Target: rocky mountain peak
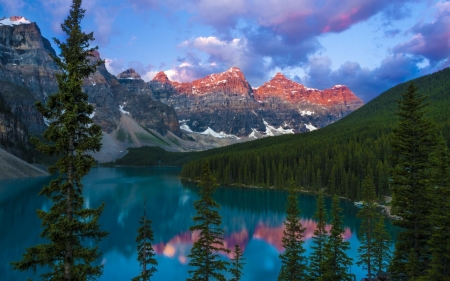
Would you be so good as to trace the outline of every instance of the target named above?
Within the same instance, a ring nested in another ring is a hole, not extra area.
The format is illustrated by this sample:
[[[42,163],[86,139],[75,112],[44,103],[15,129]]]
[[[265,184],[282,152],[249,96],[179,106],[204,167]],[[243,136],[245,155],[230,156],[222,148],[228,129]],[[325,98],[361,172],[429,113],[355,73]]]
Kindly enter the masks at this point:
[[[91,52],[91,54],[95,60],[99,60],[101,59],[100,57],[100,53],[96,50],[95,50]]]
[[[272,79],[264,84],[260,87],[254,89],[254,95],[257,100],[262,101],[267,101],[274,98],[294,104],[312,104],[324,106],[330,106],[346,104],[347,105],[353,105],[356,107],[362,106],[363,102],[345,85],[336,85],[329,89],[321,90],[306,87],[285,77],[283,74],[278,72]]]
[[[243,80],[245,80],[245,77],[241,70],[237,67],[231,67],[231,68],[224,72],[219,74],[224,76],[226,75],[232,77],[239,78]]]
[[[141,79],[141,77],[134,69],[130,68],[119,74],[116,76],[120,79]]]
[[[200,96],[217,93],[226,94],[224,95],[232,94],[247,95],[253,92],[249,84],[246,80],[244,75],[239,68],[233,67],[223,72],[211,74],[203,78],[193,81],[189,83],[181,83],[171,82],[176,89],[178,93],[192,95]]]
[[[163,71],[159,71],[161,72],[158,72],[152,80],[152,81],[156,81],[162,83],[170,83],[170,81],[165,72]]]
[[[283,73],[279,72],[275,73],[277,74],[272,78],[272,80],[281,79],[287,79],[285,75]]]
[[[29,24],[32,22],[28,20],[25,17],[21,16],[12,16],[10,17],[4,17],[0,19],[0,26],[3,25],[12,26],[14,25]]]

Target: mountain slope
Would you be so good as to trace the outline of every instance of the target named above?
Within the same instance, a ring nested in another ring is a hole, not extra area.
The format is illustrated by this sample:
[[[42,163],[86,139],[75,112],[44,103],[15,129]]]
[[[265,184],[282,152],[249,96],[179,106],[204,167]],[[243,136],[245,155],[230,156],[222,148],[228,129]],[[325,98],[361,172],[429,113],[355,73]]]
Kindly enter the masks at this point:
[[[47,176],[48,174],[47,172],[40,169],[22,160],[0,148],[0,179],[13,178],[30,177],[43,176]]]
[[[397,120],[394,114],[396,110],[396,102],[409,83],[403,83],[385,92],[358,110],[337,122],[321,130],[299,135],[270,138],[220,149],[206,157],[191,162],[183,167],[182,176],[192,178],[199,176],[201,162],[208,160],[215,175],[220,182],[253,185],[282,187],[287,185],[289,179],[293,178],[299,186],[313,190],[320,187],[326,187],[329,192],[345,196],[353,199],[361,197],[361,184],[365,174],[373,175],[378,195],[390,193],[388,179],[391,131]],[[428,115],[437,122],[439,130],[443,132],[446,141],[450,144],[450,74],[450,68],[413,80],[418,87],[420,92],[428,96],[429,108]]]
[[[174,163],[183,164],[182,177],[195,178],[201,174],[201,163],[206,160],[210,162],[213,173],[221,183],[281,187],[286,185],[291,177],[295,179],[297,185],[313,190],[323,186],[329,191],[354,199],[361,197],[361,184],[365,174],[372,175],[379,195],[389,193],[388,173],[390,166],[388,157],[390,153],[390,140],[392,129],[398,120],[394,114],[397,106],[396,102],[409,82],[391,88],[361,108],[335,123],[320,130],[309,133],[268,138],[188,155],[183,158],[178,157]],[[450,67],[441,71],[413,80],[420,92],[428,96],[429,108],[428,115],[437,122],[438,128],[442,132],[448,144],[450,143],[450,77]],[[171,159],[169,154],[159,155],[160,159]],[[132,160],[135,151],[130,151],[128,158]],[[171,165],[170,160],[164,164]]]

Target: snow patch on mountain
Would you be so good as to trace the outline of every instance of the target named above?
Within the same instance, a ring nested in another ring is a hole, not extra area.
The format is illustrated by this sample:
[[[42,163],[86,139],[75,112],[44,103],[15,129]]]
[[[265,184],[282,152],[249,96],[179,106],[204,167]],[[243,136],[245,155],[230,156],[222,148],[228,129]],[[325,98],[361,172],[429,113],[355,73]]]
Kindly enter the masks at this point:
[[[308,131],[313,131],[318,129],[315,127],[310,123],[309,124],[305,124],[306,128],[310,130]]]
[[[200,134],[205,135],[209,135],[218,138],[224,138],[228,137],[230,138],[234,138],[238,140],[241,139],[234,135],[225,134],[222,130],[220,133],[215,132],[214,130],[209,127],[203,132],[199,133]]]
[[[281,134],[294,134],[294,133],[293,129],[283,129],[282,126],[276,128],[270,125],[263,119],[263,122],[266,127],[266,131],[265,132],[266,136],[274,136],[274,133],[272,132],[277,132]]]
[[[0,19],[0,25],[5,25],[9,26],[25,24],[29,24],[32,22],[21,16],[13,16],[8,18],[4,17]]]
[[[314,114],[314,111],[305,110],[301,110],[299,111],[302,116],[308,115],[310,116]]]
[[[258,138],[258,137],[254,134],[259,132],[254,128],[252,128],[252,133],[250,133],[248,137],[251,138],[259,139]]]
[[[130,115],[130,112],[123,110],[124,105],[119,105],[119,109],[122,114],[126,114]]]

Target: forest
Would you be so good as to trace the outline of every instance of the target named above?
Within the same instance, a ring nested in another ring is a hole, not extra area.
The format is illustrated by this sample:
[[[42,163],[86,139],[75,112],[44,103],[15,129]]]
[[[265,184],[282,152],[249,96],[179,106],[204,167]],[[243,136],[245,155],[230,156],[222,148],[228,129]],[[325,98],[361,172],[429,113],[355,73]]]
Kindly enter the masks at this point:
[[[335,123],[317,131],[302,134],[263,139],[190,155],[183,159],[178,158],[178,163],[185,161],[180,177],[195,180],[201,173],[201,165],[205,160],[210,163],[212,172],[220,183],[253,186],[283,188],[288,187],[289,179],[293,178],[296,185],[306,190],[315,191],[322,187],[329,193],[357,200],[362,199],[362,182],[366,174],[373,177],[377,196],[389,195],[391,192],[389,178],[389,170],[393,167],[390,158],[393,127],[398,123],[398,118],[395,114],[397,103],[409,82],[406,82],[390,89],[359,109]],[[439,72],[412,80],[420,93],[426,96],[428,105],[426,114],[437,124],[436,130],[442,134],[447,144],[450,143],[450,101],[447,97],[450,93],[450,69],[447,68]],[[117,162],[125,164],[125,160],[131,161],[135,155],[132,149],[129,155]],[[171,154],[167,153],[169,160]]]

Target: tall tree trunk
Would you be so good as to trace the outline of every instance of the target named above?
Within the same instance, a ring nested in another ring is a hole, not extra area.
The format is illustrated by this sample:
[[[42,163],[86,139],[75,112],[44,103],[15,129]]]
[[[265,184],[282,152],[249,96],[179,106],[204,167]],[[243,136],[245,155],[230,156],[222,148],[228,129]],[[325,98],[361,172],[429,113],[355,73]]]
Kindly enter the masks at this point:
[[[69,149],[68,153],[70,158],[70,162],[68,167],[67,176],[67,190],[66,211],[66,215],[71,222],[73,219],[72,193],[73,189],[73,165],[72,158],[74,155],[74,136],[69,137]],[[64,266],[65,270],[65,278],[67,281],[71,281],[71,266],[73,255],[72,245],[68,238],[65,246],[66,246],[65,262]],[[66,233],[68,237],[72,235],[71,230]]]

